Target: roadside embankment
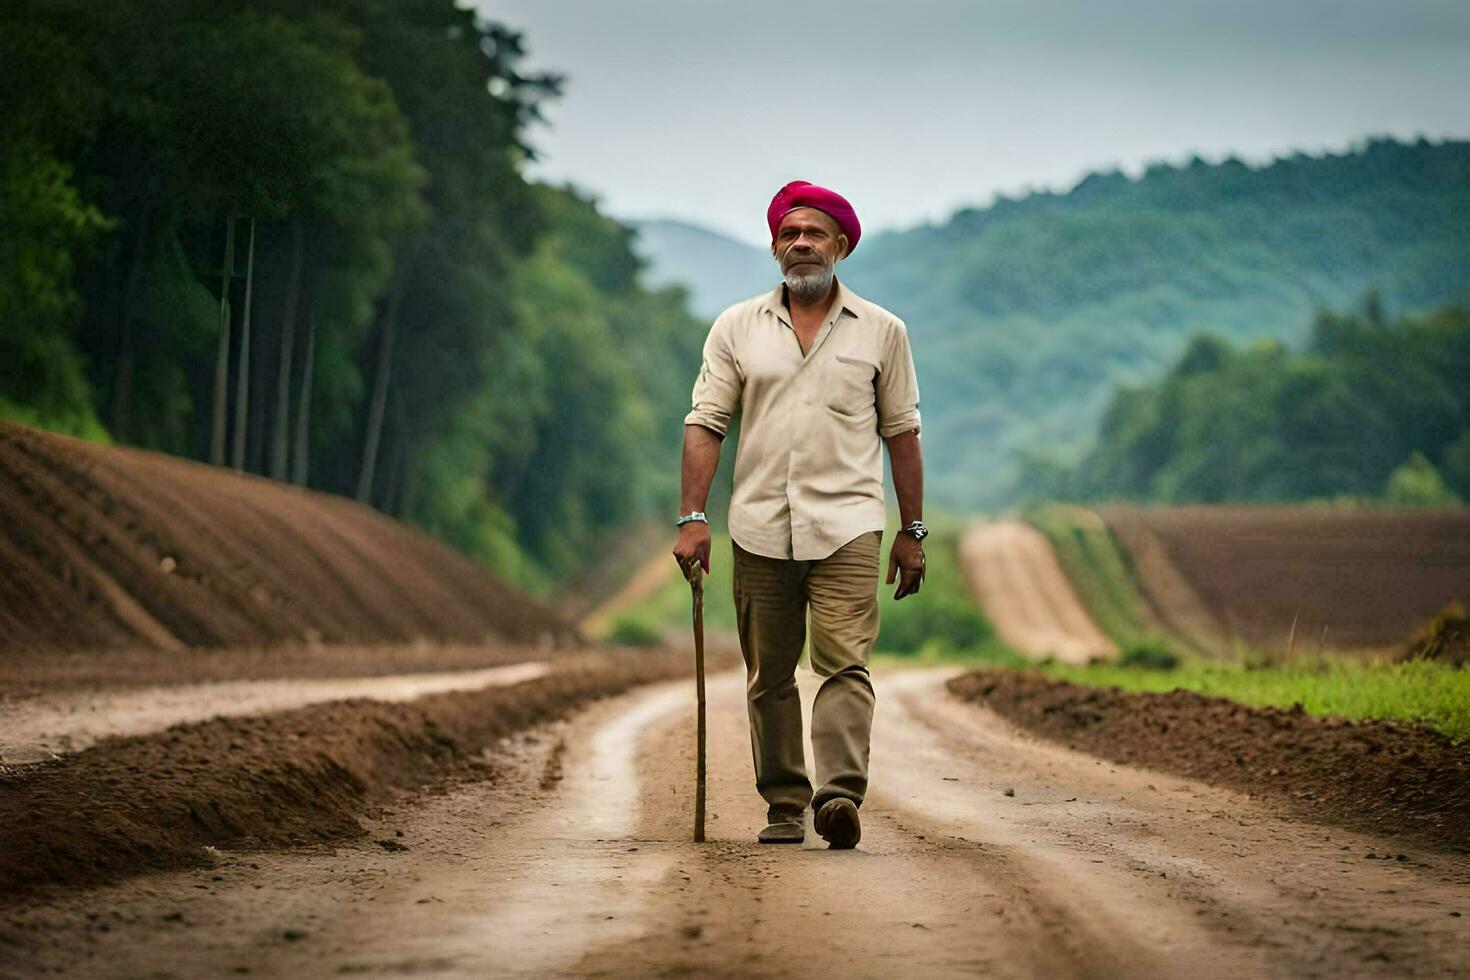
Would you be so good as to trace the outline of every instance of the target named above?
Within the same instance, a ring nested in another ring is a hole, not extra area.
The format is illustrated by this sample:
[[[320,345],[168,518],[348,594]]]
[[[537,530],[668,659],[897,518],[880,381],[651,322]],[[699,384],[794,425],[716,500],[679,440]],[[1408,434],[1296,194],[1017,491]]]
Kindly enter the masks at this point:
[[[1282,802],[1309,818],[1364,830],[1407,835],[1441,847],[1470,852],[1470,746],[1428,728],[1377,719],[1355,720],[1307,715],[1302,709],[1259,708],[1183,690],[1166,693],[1138,693],[1053,680],[1032,672],[982,669],[950,680],[948,689],[959,698],[983,704],[1020,727],[1072,748],[1106,759],[1198,779]]]
[[[91,443],[0,421],[0,611],[0,656],[55,650],[113,651],[140,648],[168,651],[292,644],[406,644],[420,641],[564,646],[578,643],[577,631],[555,611],[427,535],[354,501],[157,453]]]
[[[222,718],[181,725],[151,735],[108,739],[85,750],[44,764],[0,770],[0,904],[47,886],[73,886],[105,881],[142,871],[200,865],[211,860],[211,850],[291,846],[361,836],[359,818],[400,793],[458,778],[495,779],[494,748],[500,739],[636,685],[689,673],[693,663],[687,652],[613,650],[559,658],[548,675],[513,686],[435,694],[400,704],[361,699],[330,702],[267,715]]]

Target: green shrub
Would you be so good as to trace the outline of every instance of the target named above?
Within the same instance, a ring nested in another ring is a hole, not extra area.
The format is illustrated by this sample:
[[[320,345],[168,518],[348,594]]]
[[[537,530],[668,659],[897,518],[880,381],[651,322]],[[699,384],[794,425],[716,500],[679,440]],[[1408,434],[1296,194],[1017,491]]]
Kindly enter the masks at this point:
[[[946,588],[932,588],[927,580],[919,593],[898,602],[891,602],[883,608],[879,644],[884,651],[900,654],[916,654],[927,646],[943,648],[954,652],[980,646],[993,638],[993,629],[973,601]]]
[[[1117,660],[1119,666],[1151,670],[1172,671],[1178,667],[1180,662],[1178,655],[1162,640],[1155,637],[1136,642],[1123,649]]]
[[[616,622],[606,638],[607,642],[616,645],[638,647],[654,647],[662,644],[663,640],[661,630],[637,618],[622,618]]]
[[[1408,460],[1392,472],[1386,484],[1385,497],[1390,503],[1403,506],[1421,506],[1425,507],[1450,506],[1459,503],[1459,499],[1447,486],[1436,469],[1421,452],[1414,451]]]

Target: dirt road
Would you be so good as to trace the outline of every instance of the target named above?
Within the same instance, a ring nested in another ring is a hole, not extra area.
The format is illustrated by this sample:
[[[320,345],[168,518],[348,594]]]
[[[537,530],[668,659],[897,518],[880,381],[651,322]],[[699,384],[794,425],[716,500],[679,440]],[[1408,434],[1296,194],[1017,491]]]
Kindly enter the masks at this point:
[[[399,805],[376,821],[368,841],[331,850],[227,854],[210,870],[152,876],[9,912],[3,924],[20,945],[0,948],[0,971],[175,976],[213,975],[318,976],[334,974],[465,976],[611,975],[896,976],[1437,976],[1463,974],[1470,963],[1470,857],[1409,850],[1389,840],[1288,820],[1264,803],[1199,784],[1097,760],[1028,738],[983,709],[948,697],[941,671],[879,676],[872,793],[863,811],[865,839],[856,851],[827,852],[813,835],[804,848],[762,848],[752,842],[764,811],[753,791],[740,677],[724,674],[711,682],[710,842],[690,844],[693,720],[687,682],[617,698],[505,747],[500,778]]]
[[[552,668],[548,662],[528,662],[478,669],[411,673],[365,677],[236,680],[109,691],[86,688],[56,692],[42,692],[22,698],[0,697],[0,764],[30,763],[81,750],[105,737],[149,734],[182,723],[218,717],[252,715],[356,697],[384,701],[406,701],[434,693],[513,685],[547,675]]]
[[[960,561],[973,593],[996,628],[1002,640],[1014,648],[1037,657],[1051,655],[1062,661],[1083,663],[1093,656],[1116,655],[1117,647],[1095,626],[1058,562],[1043,532],[1021,521],[1001,521],[977,525],[965,534],[960,543]]]

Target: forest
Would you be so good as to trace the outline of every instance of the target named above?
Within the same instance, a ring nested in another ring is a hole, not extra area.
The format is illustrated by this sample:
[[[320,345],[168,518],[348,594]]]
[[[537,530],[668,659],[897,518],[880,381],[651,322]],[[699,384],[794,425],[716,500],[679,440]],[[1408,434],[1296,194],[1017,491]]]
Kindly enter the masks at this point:
[[[1163,379],[1116,392],[1104,413],[1096,441],[1077,467],[1067,468],[1039,453],[1027,456],[1025,485],[1036,497],[1197,503],[1358,500],[1411,505],[1448,505],[1470,496],[1470,312],[1453,306],[1428,315],[1387,320],[1374,296],[1357,313],[1317,315],[1304,349],[1294,351],[1275,339],[1235,346],[1215,335],[1198,335]]]
[[[1071,467],[1081,459],[1116,387],[1154,381],[1178,360],[1192,337],[1205,331],[1239,343],[1266,337],[1300,346],[1318,310],[1349,308],[1373,291],[1389,315],[1426,314],[1447,304],[1470,305],[1470,141],[1405,141],[1369,139],[1342,153],[1294,154],[1255,166],[1236,159],[1152,164],[1136,177],[1113,171],[1091,173],[1066,192],[1039,191],[959,211],[945,221],[867,238],[842,273],[859,292],[903,316],[914,340],[933,496],[955,508],[998,506],[1024,497],[1022,458],[1035,448]]]
[[[674,506],[679,426],[704,335],[679,288],[643,289],[630,230],[600,214],[594,202],[573,189],[535,185],[524,173],[535,152],[526,134],[565,79],[524,69],[526,39],[446,0],[170,0],[100,5],[71,0],[15,0],[0,15],[0,200],[0,416],[87,438],[152,448],[353,497],[416,524],[534,589],[573,572],[596,543],[632,518]]]

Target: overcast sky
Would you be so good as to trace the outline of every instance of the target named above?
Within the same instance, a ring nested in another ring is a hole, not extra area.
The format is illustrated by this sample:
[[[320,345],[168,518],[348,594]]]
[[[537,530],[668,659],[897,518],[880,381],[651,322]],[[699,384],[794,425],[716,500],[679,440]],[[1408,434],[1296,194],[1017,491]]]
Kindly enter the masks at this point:
[[[1253,162],[1296,149],[1340,151],[1367,134],[1470,137],[1470,0],[907,0],[897,3],[766,0],[479,0],[484,13],[526,33],[530,67],[566,73],[566,95],[549,109],[551,124],[530,134],[543,156],[532,175],[572,183],[595,194],[608,212],[622,218],[669,216],[693,221],[765,245],[764,207],[781,184],[798,177],[830,186],[850,197],[867,231],[943,218],[958,207],[1037,187],[1065,189],[1090,170],[1117,166],[1133,174],[1149,161],[1236,155]]]

